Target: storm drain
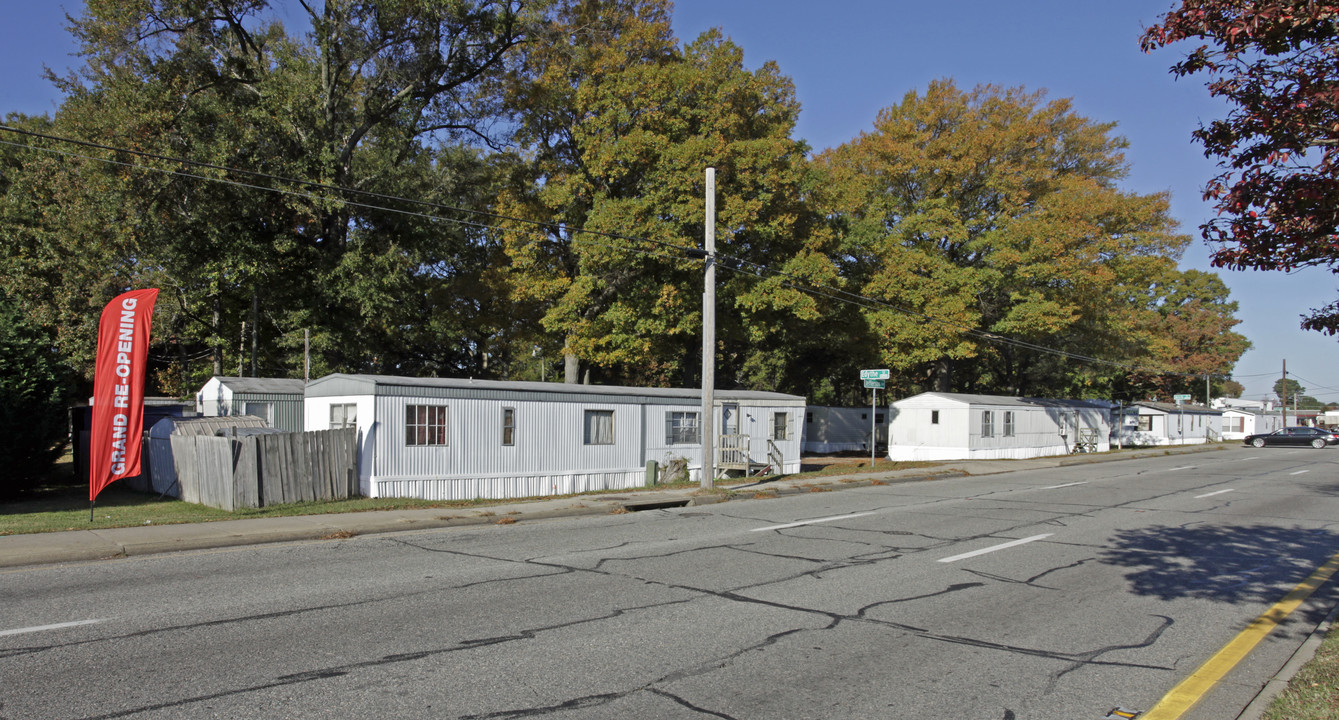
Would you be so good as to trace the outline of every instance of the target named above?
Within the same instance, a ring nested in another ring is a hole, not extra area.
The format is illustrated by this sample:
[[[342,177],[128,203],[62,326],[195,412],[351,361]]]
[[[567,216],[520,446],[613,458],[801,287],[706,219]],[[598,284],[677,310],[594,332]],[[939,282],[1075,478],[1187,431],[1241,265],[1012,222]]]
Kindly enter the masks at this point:
[[[621,506],[629,512],[637,512],[651,510],[686,507],[692,503],[691,499],[677,499],[673,500],[663,500],[632,503],[626,503]]]

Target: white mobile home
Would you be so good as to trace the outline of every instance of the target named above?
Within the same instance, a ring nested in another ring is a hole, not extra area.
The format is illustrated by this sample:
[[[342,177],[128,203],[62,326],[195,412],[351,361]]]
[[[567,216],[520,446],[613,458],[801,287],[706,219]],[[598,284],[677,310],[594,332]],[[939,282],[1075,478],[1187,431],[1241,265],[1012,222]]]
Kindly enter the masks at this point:
[[[1223,411],[1199,405],[1140,401],[1126,407],[1121,433],[1123,444],[1143,446],[1201,444],[1222,439],[1222,429]]]
[[[308,431],[356,426],[360,437],[359,467],[360,493],[372,497],[411,497],[437,500],[522,497],[635,487],[645,484],[647,462],[687,461],[690,477],[700,478],[700,434],[701,394],[699,390],[616,387],[547,383],[335,374],[312,381],[306,387],[305,426]],[[798,473],[800,458],[800,423],[806,402],[802,397],[777,393],[717,390],[715,426],[719,434],[739,436],[757,464],[766,464],[772,447],[781,459],[777,472]]]
[[[1223,410],[1222,416],[1222,440],[1242,440],[1248,435],[1271,432],[1281,428],[1280,417],[1277,413],[1269,413],[1243,408],[1231,408]]]
[[[805,413],[803,452],[823,454],[850,451],[870,451],[869,440],[871,431],[875,431],[877,444],[887,444],[887,418],[886,409],[881,407],[876,410],[874,420],[870,419],[871,408],[850,408],[819,406],[809,406]]]
[[[252,378],[213,376],[196,395],[196,409],[201,416],[218,417],[241,415],[251,415],[263,419],[269,427],[295,432],[303,430],[303,392],[305,381],[298,379],[276,378]]]
[[[897,461],[925,460],[1027,458],[1067,454],[1080,451],[1099,452],[1109,450],[1110,412],[1104,403],[1086,401],[929,392],[893,402],[889,411],[889,459]]]

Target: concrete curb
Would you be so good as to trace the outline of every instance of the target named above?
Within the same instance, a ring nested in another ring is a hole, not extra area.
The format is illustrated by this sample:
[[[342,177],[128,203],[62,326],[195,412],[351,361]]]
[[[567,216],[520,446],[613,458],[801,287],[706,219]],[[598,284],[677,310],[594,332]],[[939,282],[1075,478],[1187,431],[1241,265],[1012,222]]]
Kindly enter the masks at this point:
[[[1155,456],[1223,450],[1223,445],[1187,445],[1087,456],[1072,456],[996,461],[950,461],[933,468],[801,478],[783,478],[728,487],[717,493],[699,494],[698,490],[642,488],[606,495],[586,495],[546,500],[500,501],[495,505],[464,509],[440,508],[434,509],[366,512],[68,531],[64,532],[0,536],[0,568],[93,561],[161,553],[276,543],[320,541],[325,539],[498,523],[504,518],[527,521],[697,505],[863,487],[874,485],[1015,472],[1075,464],[1132,460]]]
[[[1329,631],[1339,613],[1339,606],[1336,606],[1299,647],[1284,665],[1262,688],[1238,717],[1237,720],[1260,720],[1275,698],[1286,689],[1290,681],[1304,665],[1312,660]]]

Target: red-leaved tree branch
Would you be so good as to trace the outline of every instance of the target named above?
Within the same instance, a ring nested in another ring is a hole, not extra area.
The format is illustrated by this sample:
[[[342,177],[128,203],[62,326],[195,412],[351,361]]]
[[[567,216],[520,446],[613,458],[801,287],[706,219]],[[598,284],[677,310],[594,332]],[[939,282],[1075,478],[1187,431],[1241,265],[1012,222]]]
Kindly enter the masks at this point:
[[[1210,94],[1230,101],[1228,117],[1214,121],[1192,133],[1209,157],[1217,158],[1222,171],[1206,185],[1204,198],[1214,201],[1219,217],[1201,226],[1204,238],[1217,246],[1211,260],[1216,267],[1288,271],[1319,265],[1339,274],[1339,42],[1339,3],[1286,0],[1186,0],[1143,34],[1140,45],[1147,52],[1178,41],[1193,39],[1206,41],[1170,70],[1179,77],[1206,72]],[[1338,300],[1303,317],[1302,328],[1334,334],[1339,331]]]

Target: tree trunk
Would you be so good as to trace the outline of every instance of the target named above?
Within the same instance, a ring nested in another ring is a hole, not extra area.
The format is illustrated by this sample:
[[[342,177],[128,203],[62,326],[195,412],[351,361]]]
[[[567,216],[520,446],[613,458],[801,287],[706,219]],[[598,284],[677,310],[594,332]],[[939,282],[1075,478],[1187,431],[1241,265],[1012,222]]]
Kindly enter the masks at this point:
[[[564,354],[564,369],[565,373],[564,382],[568,384],[576,384],[579,382],[580,370],[580,363],[579,358],[571,354]]]
[[[253,291],[251,315],[251,328],[252,332],[251,339],[250,367],[251,377],[257,377],[258,365],[258,320],[259,306],[258,291],[253,284]]]
[[[220,340],[222,333],[220,325],[221,315],[221,300],[219,295],[215,294],[213,298],[213,329],[214,341],[212,349],[213,363],[213,376],[223,376],[223,353]]]
[[[944,358],[936,362],[934,370],[933,385],[934,391],[943,393],[952,392],[952,380],[953,368],[951,359]]]

